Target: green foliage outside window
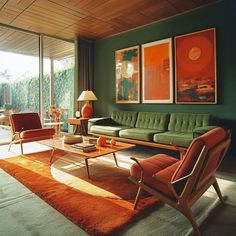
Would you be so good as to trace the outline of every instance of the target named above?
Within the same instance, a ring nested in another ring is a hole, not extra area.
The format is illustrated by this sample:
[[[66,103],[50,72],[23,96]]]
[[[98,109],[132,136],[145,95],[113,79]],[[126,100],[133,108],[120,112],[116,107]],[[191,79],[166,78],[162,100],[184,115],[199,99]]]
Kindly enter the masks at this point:
[[[19,80],[0,81],[0,108],[3,107],[7,109],[15,109],[19,111],[34,111],[39,112],[39,77],[26,77]],[[54,99],[56,107],[62,107],[66,110],[66,114],[62,115],[61,120],[65,122],[68,116],[73,117],[74,97],[74,67],[70,68],[66,68],[65,70],[56,71],[54,75]],[[43,83],[44,83],[43,89],[44,95],[44,109],[46,113],[50,107],[49,88],[50,84],[49,75],[45,75]],[[6,98],[6,88],[10,88],[8,91],[8,95],[10,98],[7,104],[4,95]],[[68,128],[66,122],[62,129],[66,131]]]

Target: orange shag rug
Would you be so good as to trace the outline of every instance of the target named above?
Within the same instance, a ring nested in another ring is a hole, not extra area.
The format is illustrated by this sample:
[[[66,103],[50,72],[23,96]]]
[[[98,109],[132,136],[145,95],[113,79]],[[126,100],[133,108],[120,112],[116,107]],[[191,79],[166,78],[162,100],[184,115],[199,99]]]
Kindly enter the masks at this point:
[[[52,168],[49,163],[50,151],[38,153],[23,156],[19,156],[3,160],[0,160],[0,167],[23,184],[33,192],[84,230],[91,235],[110,235],[116,233],[129,223],[141,216],[153,210],[153,206],[159,202],[155,197],[146,196],[140,201],[138,210],[133,210],[133,204],[137,188],[133,183],[128,180],[129,171],[121,168],[116,168],[104,165],[100,165],[96,163],[90,167],[96,169],[97,173],[94,173],[91,180],[86,177],[86,172],[85,167],[80,168],[82,174],[78,173],[77,179],[81,179],[83,185],[76,188],[63,183],[59,182],[52,173]],[[87,182],[90,187],[94,185],[95,194],[84,191]],[[102,189],[101,195],[97,194],[96,188]],[[103,191],[113,194],[110,196],[102,193]]]

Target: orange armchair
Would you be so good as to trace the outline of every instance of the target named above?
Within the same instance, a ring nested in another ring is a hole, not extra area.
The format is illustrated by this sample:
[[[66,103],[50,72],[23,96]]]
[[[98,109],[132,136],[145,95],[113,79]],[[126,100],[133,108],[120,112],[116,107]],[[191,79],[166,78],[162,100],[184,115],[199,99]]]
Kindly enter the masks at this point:
[[[52,138],[55,133],[55,129],[53,128],[43,128],[41,124],[40,118],[38,114],[39,113],[32,112],[28,113],[17,113],[10,115],[10,122],[12,129],[13,137],[12,135],[12,140],[9,146],[9,152],[12,144],[18,144],[18,142],[21,146],[21,152],[23,155],[23,143],[35,141]]]
[[[139,186],[139,187],[133,208],[136,208],[141,194],[143,190],[147,191],[158,198],[181,212],[191,223],[196,235],[200,235],[199,229],[190,207],[196,202],[212,184],[222,203],[224,201],[218,184],[215,175],[217,169],[226,153],[231,141],[230,133],[221,128],[216,128],[194,139],[190,145],[183,159],[179,160],[170,156],[163,154],[159,154],[141,161],[134,158],[130,158],[136,162],[131,167],[129,179]]]

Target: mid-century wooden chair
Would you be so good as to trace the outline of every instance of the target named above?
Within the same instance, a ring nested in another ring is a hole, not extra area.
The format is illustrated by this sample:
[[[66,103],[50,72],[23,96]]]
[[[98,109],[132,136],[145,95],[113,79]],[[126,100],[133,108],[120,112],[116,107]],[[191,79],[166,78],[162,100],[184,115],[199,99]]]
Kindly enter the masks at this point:
[[[141,194],[143,190],[147,191],[158,198],[181,212],[191,223],[196,235],[200,235],[199,229],[190,207],[199,199],[212,184],[222,203],[224,201],[218,184],[215,175],[217,169],[226,153],[231,141],[230,133],[219,127],[212,130],[194,139],[190,145],[183,159],[179,160],[170,156],[163,154],[159,154],[140,161],[132,157],[131,159],[136,162],[131,167],[129,179],[139,186],[134,206],[136,208]]]
[[[11,114],[9,118],[10,118],[10,122],[12,130],[13,135],[12,136],[12,140],[9,146],[9,152],[12,144],[18,144],[18,142],[21,146],[21,152],[23,155],[23,143],[35,141],[52,138],[55,133],[55,129],[53,128],[44,128],[42,127],[39,115],[35,112],[32,112],[28,113],[19,113]]]

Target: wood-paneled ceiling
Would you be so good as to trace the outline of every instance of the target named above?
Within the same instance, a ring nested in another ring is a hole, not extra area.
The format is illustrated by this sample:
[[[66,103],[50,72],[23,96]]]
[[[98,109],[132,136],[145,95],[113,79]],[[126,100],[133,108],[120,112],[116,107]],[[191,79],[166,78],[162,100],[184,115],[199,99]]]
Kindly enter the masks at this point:
[[[0,23],[24,29],[35,32],[56,36],[70,40],[74,40],[77,36],[95,39],[100,39],[147,24],[191,10],[219,0],[0,0]]]

